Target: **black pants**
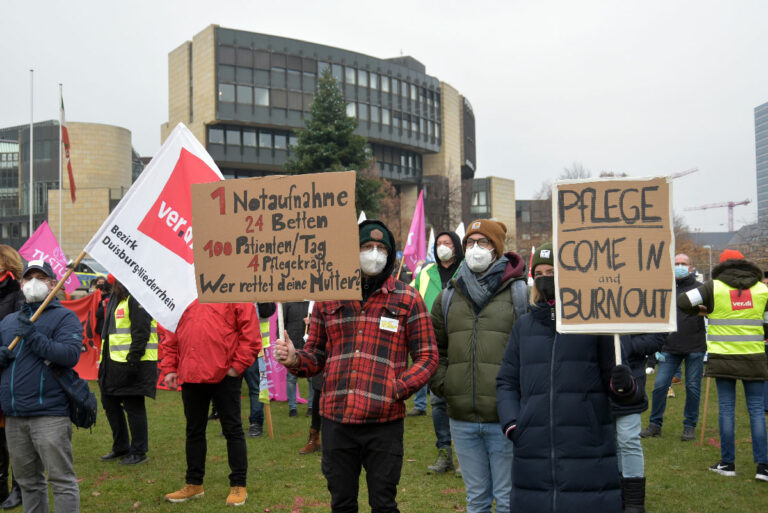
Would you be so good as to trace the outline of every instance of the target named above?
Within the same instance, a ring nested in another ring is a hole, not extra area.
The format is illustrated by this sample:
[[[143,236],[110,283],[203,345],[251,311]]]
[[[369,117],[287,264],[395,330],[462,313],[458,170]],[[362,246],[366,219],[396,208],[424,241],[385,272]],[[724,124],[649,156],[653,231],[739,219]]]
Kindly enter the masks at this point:
[[[104,410],[112,431],[113,439],[112,452],[121,453],[128,451],[132,454],[143,456],[148,452],[148,425],[145,404],[145,399],[144,395],[119,396],[102,394],[101,399]],[[130,428],[130,443],[129,440],[129,426]]]
[[[358,506],[359,479],[361,468],[365,468],[369,497],[369,503],[372,513],[398,513],[396,499],[397,487],[401,473],[403,457],[403,438],[404,424],[402,420],[385,423],[367,424],[362,425],[338,423],[322,418],[322,471],[326,478],[331,497],[332,513],[357,513]]]
[[[218,413],[224,435],[227,441],[228,462],[231,472],[229,476],[230,486],[245,486],[247,470],[247,449],[240,416],[241,403],[240,399],[242,378],[226,376],[220,383],[208,384],[186,383],[182,385],[182,397],[186,420],[186,457],[187,461],[186,484],[202,485],[205,472],[205,463],[207,447],[206,440],[206,431],[211,400]]]
[[[321,390],[314,389],[313,399],[311,407],[312,409],[311,421],[310,428],[320,431],[321,427],[320,406]]]

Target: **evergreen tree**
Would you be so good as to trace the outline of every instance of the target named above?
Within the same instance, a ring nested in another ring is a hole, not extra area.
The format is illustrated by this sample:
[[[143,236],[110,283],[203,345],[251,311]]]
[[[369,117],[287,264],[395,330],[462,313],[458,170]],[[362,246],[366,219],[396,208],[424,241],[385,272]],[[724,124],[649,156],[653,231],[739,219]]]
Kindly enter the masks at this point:
[[[357,120],[346,115],[346,104],[341,91],[330,70],[326,69],[320,77],[314,100],[310,109],[311,116],[306,122],[306,128],[298,131],[298,144],[291,148],[291,156],[286,163],[285,167],[288,172],[295,174],[314,173],[332,171],[356,170],[356,206],[358,214],[363,209],[370,218],[379,214],[381,200],[385,194],[381,190],[381,182],[374,176],[370,169],[372,163],[369,156],[365,137],[353,133],[357,126]]]

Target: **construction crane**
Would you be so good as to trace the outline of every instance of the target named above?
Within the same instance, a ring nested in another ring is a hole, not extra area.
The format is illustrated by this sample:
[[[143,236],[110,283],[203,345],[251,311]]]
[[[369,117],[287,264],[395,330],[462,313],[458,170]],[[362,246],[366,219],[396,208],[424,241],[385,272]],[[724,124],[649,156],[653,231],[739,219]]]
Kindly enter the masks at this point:
[[[685,171],[680,172],[670,175],[672,179],[676,179],[685,176],[699,171],[699,169],[697,168],[693,168]]]
[[[738,202],[729,201],[729,202],[711,204],[693,207],[690,207],[683,209],[687,211],[708,209],[715,208],[721,208],[728,207],[728,231],[733,233],[734,229],[733,212],[734,207],[744,205],[751,203],[751,200],[747,199],[746,200]]]

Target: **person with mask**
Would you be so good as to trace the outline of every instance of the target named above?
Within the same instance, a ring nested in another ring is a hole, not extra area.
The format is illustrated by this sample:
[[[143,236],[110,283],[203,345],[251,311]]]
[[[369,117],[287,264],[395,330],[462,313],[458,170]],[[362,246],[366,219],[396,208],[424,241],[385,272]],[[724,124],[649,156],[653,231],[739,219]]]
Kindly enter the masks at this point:
[[[609,398],[619,404],[631,404],[638,400],[639,392],[629,367],[615,364],[613,336],[578,334],[559,334],[555,331],[557,310],[555,296],[553,253],[551,242],[537,248],[532,260],[534,283],[531,295],[532,310],[518,321],[513,328],[496,381],[498,414],[502,433],[515,445],[511,468],[514,477],[510,508],[503,510],[515,512],[620,512],[622,507],[614,425]]]
[[[706,349],[706,328],[703,317],[696,313],[687,313],[677,304],[677,331],[669,333],[661,351],[662,358],[658,362],[658,367],[653,389],[651,411],[648,425],[639,435],[644,438],[661,436],[668,391],[672,383],[673,377],[683,361],[685,364],[685,382],[686,396],[684,410],[683,426],[681,441],[692,441],[695,437],[695,430],[699,415],[702,376]],[[675,266],[676,294],[682,294],[697,287],[701,284],[695,279],[694,267],[688,255],[680,253],[675,256]]]
[[[357,512],[360,470],[365,467],[370,509],[377,512],[398,512],[396,497],[402,467],[405,400],[425,384],[437,368],[437,349],[427,307],[416,290],[391,276],[395,260],[395,246],[393,234],[380,220],[367,220],[359,225],[360,257],[362,300],[326,301],[315,304],[310,321],[308,338],[302,350],[295,349],[288,333],[275,343],[275,357],[299,378],[323,373],[323,386],[320,406],[322,419],[322,468],[331,496],[331,512]],[[408,366],[409,353],[414,363]]]
[[[495,380],[510,333],[517,319],[515,307],[510,289],[515,281],[526,280],[525,263],[517,253],[504,251],[506,226],[498,221],[482,219],[470,223],[463,241],[464,259],[457,271],[456,276],[436,298],[431,313],[439,354],[438,370],[430,382],[430,390],[446,401],[452,439],[466,489],[468,513],[490,512],[495,498],[497,511],[509,511],[509,496],[512,485],[511,474],[512,444],[501,432],[496,406]]]
[[[757,465],[755,479],[768,482],[768,444],[764,411],[764,382],[768,377],[768,361],[765,354],[764,341],[768,332],[768,314],[765,309],[768,302],[768,286],[761,282],[763,272],[754,264],[746,260],[738,250],[725,249],[720,257],[719,264],[712,271],[712,279],[679,295],[677,299],[679,308],[691,315],[701,312],[708,315],[707,342],[708,359],[706,375],[715,378],[718,399],[721,460],[710,467],[710,470],[724,476],[735,477],[735,392],[737,379],[742,381],[751,428],[753,460]]]
[[[14,473],[21,489],[24,510],[32,512],[48,512],[48,483],[51,483],[55,512],[60,513],[79,513],[79,488],[73,465],[72,440],[72,425],[69,415],[69,400],[63,388],[53,376],[49,364],[70,371],[79,362],[84,328],[75,313],[61,305],[57,298],[53,298],[34,323],[30,319],[55,286],[56,278],[50,264],[41,260],[31,260],[22,273],[22,290],[26,301],[20,311],[5,317],[0,324],[0,403],[6,415],[6,435]],[[12,350],[8,347],[18,335],[20,339]]]
[[[157,323],[143,307],[120,282],[111,275],[112,291],[101,336],[102,343],[99,363],[98,380],[101,393],[101,401],[112,432],[112,447],[109,453],[101,457],[102,462],[120,458],[120,465],[133,465],[146,462],[148,447],[148,424],[144,396],[154,399],[156,395],[158,348]]]
[[[434,253],[437,258],[437,262],[428,264],[423,267],[411,285],[418,290],[430,312],[434,306],[435,300],[439,293],[446,287],[457,271],[463,259],[463,253],[461,240],[455,232],[446,231],[438,234],[435,240]],[[433,426],[436,437],[437,458],[434,463],[426,467],[429,474],[441,474],[454,469],[449,420],[447,414],[445,399],[430,393],[430,401],[432,405],[432,414]],[[409,412],[408,416],[423,415],[426,411],[426,395],[428,387],[423,387],[414,397],[414,409]]]
[[[19,280],[22,274],[23,266],[21,257],[15,249],[6,245],[0,245],[0,322],[9,315],[20,310],[25,301]],[[8,481],[10,461],[5,434],[5,426],[0,427],[0,508],[10,509],[21,505],[21,492],[16,480],[12,476],[10,493],[8,487]],[[2,416],[2,410],[0,410],[0,416]]]

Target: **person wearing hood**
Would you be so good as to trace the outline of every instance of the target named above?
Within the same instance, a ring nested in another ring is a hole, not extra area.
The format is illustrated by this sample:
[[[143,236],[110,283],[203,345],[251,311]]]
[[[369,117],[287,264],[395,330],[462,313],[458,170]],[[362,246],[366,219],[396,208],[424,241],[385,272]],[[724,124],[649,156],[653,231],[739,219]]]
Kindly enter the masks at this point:
[[[26,300],[21,310],[4,318],[0,325],[0,403],[6,415],[6,435],[14,473],[22,492],[22,503],[25,511],[48,512],[48,483],[51,484],[55,512],[72,513],[79,511],[79,486],[73,466],[72,437],[72,423],[69,417],[70,401],[63,388],[55,378],[49,364],[70,371],[79,362],[84,328],[75,313],[64,307],[54,296],[33,324],[31,318],[55,286],[56,279],[50,263],[39,260],[33,260],[28,262],[22,274],[21,287]],[[8,347],[18,335],[19,341],[12,350]]]
[[[25,302],[25,298],[19,281],[23,270],[23,266],[21,257],[16,250],[7,245],[0,245],[0,322],[9,315],[20,310]],[[11,479],[11,490],[8,489],[9,466],[10,462],[5,433],[5,427],[0,427],[0,508],[9,509],[21,505],[21,492],[18,484],[14,478]]]
[[[437,262],[426,264],[421,270],[411,285],[419,291],[430,311],[434,306],[435,300],[439,293],[445,288],[456,273],[464,257],[461,238],[455,232],[449,231],[440,232],[435,240],[433,252],[437,258]],[[447,414],[445,399],[431,393],[432,414],[433,426],[436,437],[437,458],[434,463],[426,467],[429,474],[440,474],[454,469],[451,444],[450,426]],[[414,395],[414,409],[408,412],[409,417],[426,414],[427,391],[428,387],[426,386]]]
[[[495,498],[497,511],[509,511],[509,496],[512,486],[510,468],[513,445],[502,434],[496,407],[496,389],[494,379],[498,372],[510,332],[517,319],[510,289],[514,280],[525,280],[525,263],[517,253],[504,251],[505,225],[497,221],[482,218],[470,224],[463,241],[464,259],[448,286],[438,294],[431,312],[440,358],[437,372],[430,382],[430,390],[446,401],[452,439],[466,488],[468,513],[490,512]],[[443,297],[448,297],[448,305],[443,305]]]
[[[706,328],[703,317],[696,312],[688,314],[677,305],[677,331],[669,333],[661,351],[663,359],[658,362],[658,369],[652,394],[652,407],[648,426],[639,435],[644,438],[661,436],[663,419],[666,406],[667,394],[676,371],[680,368],[681,363],[685,362],[685,380],[686,396],[684,409],[683,430],[681,436],[681,441],[689,441],[695,439],[695,429],[698,421],[704,357],[706,352]],[[688,255],[680,253],[675,256],[676,294],[684,293],[701,285],[695,278],[694,267]]]
[[[768,482],[768,447],[764,410],[763,383],[768,377],[768,364],[764,348],[765,337],[768,332],[768,316],[765,311],[768,300],[768,286],[761,282],[763,272],[754,264],[746,260],[739,251],[727,249],[720,255],[720,263],[712,270],[712,279],[697,287],[679,295],[677,300],[680,309],[689,314],[700,312],[709,317],[707,337],[708,358],[706,376],[715,378],[718,393],[719,425],[721,448],[721,460],[709,469],[724,476],[735,476],[735,392],[736,380],[742,380],[751,427],[753,458],[757,466],[755,479]]]
[[[546,243],[537,248],[532,260],[534,284],[531,294],[532,310],[517,322],[512,331],[497,378],[498,410],[502,432],[514,445],[514,457],[512,462],[513,488],[511,495],[511,512],[530,511],[553,513],[579,513],[589,511],[619,513],[622,508],[614,424],[611,414],[611,400],[618,404],[632,404],[638,400],[639,392],[628,365],[615,365],[613,336],[588,334],[560,334],[556,332],[556,307],[552,243]]]
[[[360,471],[365,467],[370,507],[375,512],[398,512],[396,497],[402,467],[405,400],[427,382],[437,367],[437,350],[427,307],[416,290],[391,276],[395,260],[394,236],[381,221],[369,220],[359,224],[360,259],[362,300],[317,302],[310,320],[308,338],[302,349],[296,351],[288,333],[275,342],[275,358],[297,377],[307,377],[322,373],[323,381],[320,411],[322,418],[322,468],[331,496],[331,511],[336,512],[357,512]],[[408,366],[409,353],[414,364]]]

